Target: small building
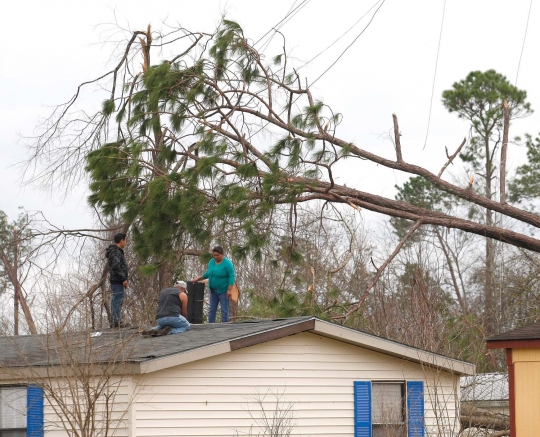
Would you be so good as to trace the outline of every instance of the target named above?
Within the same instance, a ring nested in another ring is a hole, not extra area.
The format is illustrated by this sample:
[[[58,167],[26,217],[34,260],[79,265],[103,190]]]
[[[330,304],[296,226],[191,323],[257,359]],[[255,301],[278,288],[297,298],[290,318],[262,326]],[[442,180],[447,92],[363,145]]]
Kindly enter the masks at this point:
[[[81,426],[99,426],[97,431],[86,430],[86,435],[130,437],[256,435],[272,429],[273,435],[331,436],[379,437],[386,436],[455,436],[459,430],[459,377],[474,374],[474,365],[311,317],[294,318],[240,323],[195,325],[186,333],[146,339],[134,330],[109,330],[101,332],[10,337],[0,338],[0,433],[9,430],[19,432],[9,436],[65,437]]]
[[[539,436],[540,422],[540,323],[537,323],[496,335],[486,339],[488,349],[505,349],[508,369],[510,414],[510,429],[512,437],[535,437]]]
[[[461,388],[461,406],[469,410],[479,409],[489,411],[495,414],[500,414],[509,415],[509,402],[508,373],[484,373],[471,376],[462,377],[460,382]]]

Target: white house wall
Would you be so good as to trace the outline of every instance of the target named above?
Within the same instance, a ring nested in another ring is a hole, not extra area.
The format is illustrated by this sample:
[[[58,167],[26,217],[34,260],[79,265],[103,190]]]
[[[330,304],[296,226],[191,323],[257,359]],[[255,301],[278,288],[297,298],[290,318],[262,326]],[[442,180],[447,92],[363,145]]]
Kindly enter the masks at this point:
[[[76,409],[74,403],[78,404],[82,416],[88,409],[83,406],[87,398],[81,393],[77,394],[73,389],[73,380],[71,386],[48,380],[45,384],[44,393],[44,424],[46,437],[66,437],[70,435],[66,429],[72,426],[70,422],[74,423]],[[110,414],[110,420],[108,426],[103,419],[102,413],[106,406],[105,398],[101,396],[98,402],[96,420],[92,436],[97,437],[113,436],[126,437],[134,434],[130,428],[131,422],[131,406],[133,395],[132,377],[113,377],[109,384],[109,400],[108,407]],[[63,411],[58,405],[64,406],[72,412],[68,415],[62,414],[62,421],[57,413]],[[58,401],[53,400],[50,393],[53,388]],[[102,386],[103,381],[98,385]]]
[[[275,409],[276,395],[281,397],[280,404],[282,408],[292,403],[296,425],[292,435],[303,436],[354,436],[353,382],[361,380],[426,380],[425,409],[427,436],[452,436],[457,429],[456,402],[459,398],[457,378],[445,372],[427,370],[416,364],[310,333],[301,333],[295,335],[140,376],[138,380],[137,398],[133,406],[129,427],[131,437],[186,436],[226,436],[249,435],[250,429],[262,415],[254,399],[265,397],[263,403],[267,416]],[[261,433],[255,426],[253,435]],[[183,341],[180,333],[177,341]]]

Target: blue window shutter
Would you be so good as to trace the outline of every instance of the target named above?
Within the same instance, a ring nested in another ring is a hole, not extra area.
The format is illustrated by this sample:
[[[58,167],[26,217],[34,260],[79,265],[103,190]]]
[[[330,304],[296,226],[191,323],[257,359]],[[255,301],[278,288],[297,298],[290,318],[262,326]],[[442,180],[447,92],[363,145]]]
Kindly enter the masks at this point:
[[[44,437],[44,404],[43,389],[33,384],[27,387],[27,437]]]
[[[407,401],[408,423],[408,437],[424,437],[424,385],[422,381],[407,381]]]
[[[355,437],[372,437],[372,422],[371,399],[371,382],[367,381],[354,381],[354,398],[355,432]]]

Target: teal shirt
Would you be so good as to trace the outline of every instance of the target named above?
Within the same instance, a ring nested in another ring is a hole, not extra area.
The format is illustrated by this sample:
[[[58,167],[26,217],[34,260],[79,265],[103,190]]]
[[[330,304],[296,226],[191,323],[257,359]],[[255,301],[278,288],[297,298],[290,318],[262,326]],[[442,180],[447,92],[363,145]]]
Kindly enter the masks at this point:
[[[216,264],[214,259],[210,260],[207,271],[202,275],[203,279],[209,279],[209,287],[217,289],[217,293],[219,294],[227,292],[229,286],[234,285],[236,276],[233,264],[229,259],[225,257],[220,264]]]

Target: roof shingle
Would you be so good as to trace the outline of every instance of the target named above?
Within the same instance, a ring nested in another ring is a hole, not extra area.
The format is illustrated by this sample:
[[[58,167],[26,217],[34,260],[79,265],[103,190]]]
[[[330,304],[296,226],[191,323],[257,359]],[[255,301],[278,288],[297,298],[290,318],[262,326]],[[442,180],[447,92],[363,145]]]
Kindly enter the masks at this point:
[[[540,321],[526,326],[502,333],[492,336],[486,339],[487,342],[498,341],[525,340],[536,340],[540,339]]]

